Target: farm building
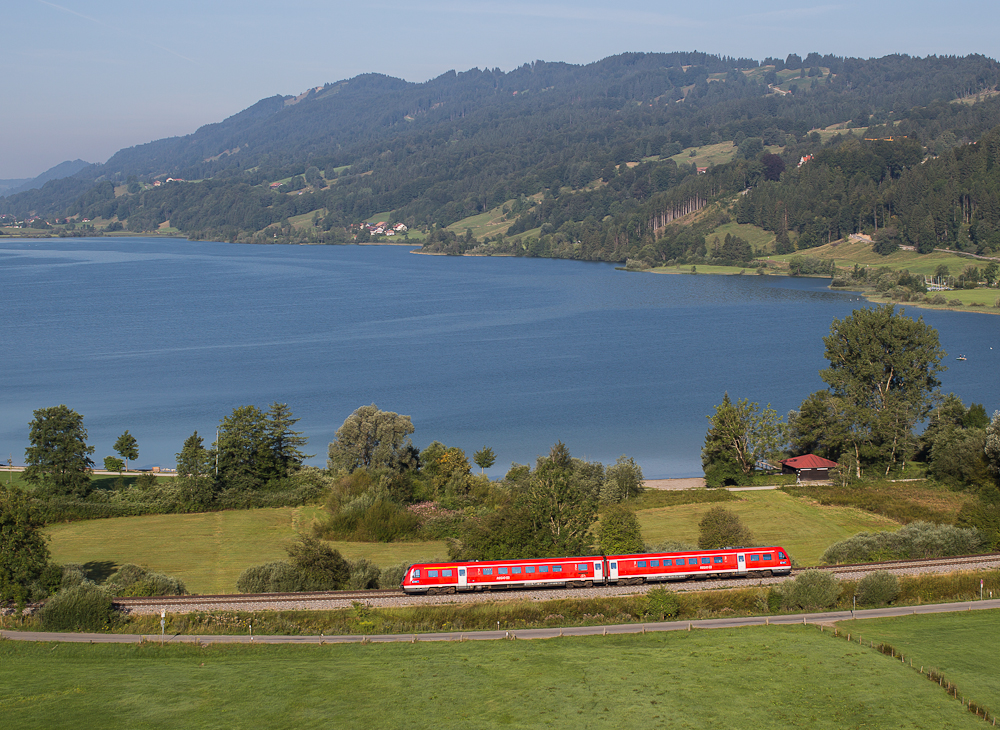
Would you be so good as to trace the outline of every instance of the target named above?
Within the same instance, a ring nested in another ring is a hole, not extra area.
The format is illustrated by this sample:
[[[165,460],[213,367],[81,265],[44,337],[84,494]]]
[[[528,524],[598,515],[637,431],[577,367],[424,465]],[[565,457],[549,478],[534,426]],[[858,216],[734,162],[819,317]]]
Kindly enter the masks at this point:
[[[801,481],[829,480],[829,471],[839,465],[835,462],[810,453],[805,455],[790,458],[781,461],[782,473],[795,473]]]

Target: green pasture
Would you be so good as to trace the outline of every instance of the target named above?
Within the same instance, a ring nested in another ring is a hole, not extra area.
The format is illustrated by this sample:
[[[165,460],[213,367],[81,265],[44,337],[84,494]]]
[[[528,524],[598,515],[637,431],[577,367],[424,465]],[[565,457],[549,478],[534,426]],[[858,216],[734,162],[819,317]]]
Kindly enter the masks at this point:
[[[960,688],[961,695],[1000,714],[1000,672],[995,671],[997,658],[1000,654],[1000,611],[975,611],[964,613],[953,613],[841,622],[840,629],[861,636],[866,645],[870,641],[888,643],[917,668],[932,669]]]
[[[754,534],[757,543],[764,545],[780,545],[787,550],[799,565],[817,565],[823,552],[831,545],[862,531],[896,530],[899,524],[889,519],[851,508],[826,507],[808,500],[798,499],[780,491],[774,491],[740,492],[741,501],[726,502],[724,506],[738,515]],[[692,504],[641,511],[637,513],[645,541],[653,544],[669,540],[698,544],[698,523],[713,504]]]
[[[0,642],[0,722],[11,728],[152,728],[199,727],[420,729],[512,727],[649,728],[853,728],[860,727],[979,728],[983,725],[957,701],[901,663],[874,651],[804,626],[774,627],[525,641],[278,646],[89,645]],[[975,641],[964,645],[975,652]]]
[[[720,242],[724,242],[727,233],[747,241],[754,250],[772,250],[775,239],[775,234],[754,225],[732,222],[719,226],[706,236],[706,242],[710,247],[717,236]]]
[[[756,275],[756,269],[748,267],[725,266],[711,265],[696,265],[684,264],[686,265],[662,266],[656,267],[650,270],[652,273],[670,274],[674,273],[679,274],[712,274],[735,275]]]
[[[512,199],[503,204],[483,213],[460,220],[446,227],[446,229],[460,235],[464,235],[467,229],[471,229],[474,237],[479,240],[487,236],[495,236],[506,232],[514,222],[515,216],[503,221],[503,205],[511,205],[517,201]]]
[[[192,593],[234,593],[237,577],[247,567],[288,558],[284,549],[308,523],[315,508],[272,508],[179,515],[154,515],[84,521],[49,526],[46,530],[53,559],[57,562],[89,564],[99,574],[109,572],[116,565],[135,563],[181,579]],[[444,542],[420,542],[381,544],[331,542],[348,559],[366,558],[382,567],[426,558],[439,559],[446,555]]]
[[[790,254],[770,256],[773,261],[786,261],[793,256],[809,256],[826,260],[832,259],[840,269],[853,269],[853,265],[890,268],[896,270],[907,270],[912,274],[932,276],[940,264],[946,265],[952,275],[957,275],[968,265],[985,266],[988,262],[961,256],[952,252],[937,251],[927,254],[901,250],[886,256],[879,255],[872,250],[872,244],[862,241],[839,241]]]
[[[673,160],[679,165],[685,165],[689,166],[693,163],[700,167],[707,167],[727,163],[732,160],[737,149],[731,140],[719,143],[687,148],[680,153],[669,158]]]

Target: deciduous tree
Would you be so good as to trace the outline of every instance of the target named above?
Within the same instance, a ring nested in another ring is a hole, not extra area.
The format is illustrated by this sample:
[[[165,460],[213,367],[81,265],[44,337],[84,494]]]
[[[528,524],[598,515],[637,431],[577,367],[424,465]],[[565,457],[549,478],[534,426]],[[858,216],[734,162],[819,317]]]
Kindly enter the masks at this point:
[[[481,450],[474,452],[474,462],[481,468],[481,472],[484,473],[485,469],[492,467],[496,460],[496,455],[492,448],[485,446]]]
[[[380,410],[374,405],[362,406],[349,416],[337,431],[335,440],[328,447],[328,469],[342,469],[352,472],[358,469],[385,468],[400,470],[414,467],[417,463],[409,435],[415,432],[410,417]]]
[[[51,493],[84,496],[90,488],[90,476],[88,470],[95,466],[90,457],[95,448],[86,444],[87,432],[83,425],[83,416],[63,405],[35,410],[29,433],[30,446],[25,451],[26,467],[24,474],[25,480]]]
[[[896,313],[893,305],[856,310],[844,320],[833,320],[830,335],[824,338],[829,367],[820,373],[833,395],[840,399],[848,429],[847,438],[858,463],[857,476],[861,477],[862,465],[880,464],[886,474],[906,461],[913,447],[913,426],[929,414],[935,392],[940,384],[937,374],[946,368],[940,364],[945,353],[940,347],[937,332],[921,320],[915,320]]]
[[[125,462],[125,470],[128,470],[128,461],[138,459],[138,451],[136,438],[126,430],[116,441],[113,448]]]
[[[642,492],[644,479],[641,467],[631,458],[623,454],[618,459],[614,465],[608,466],[605,470],[605,478],[600,493],[600,500],[604,503],[617,503],[637,496]]]
[[[601,551],[605,555],[627,554],[643,552],[644,544],[639,523],[633,510],[622,504],[616,504],[607,509],[602,516],[598,530],[598,541]]]
[[[41,579],[49,563],[49,553],[42,531],[44,523],[32,506],[26,494],[20,490],[0,486],[0,602],[13,601],[21,606],[32,598],[32,586]]]
[[[782,428],[776,413],[769,405],[764,408],[743,398],[734,405],[726,392],[722,402],[708,418],[711,424],[702,453],[703,466],[709,486],[721,486],[730,482],[743,482],[753,474],[759,461],[773,459],[776,455],[780,444]]]

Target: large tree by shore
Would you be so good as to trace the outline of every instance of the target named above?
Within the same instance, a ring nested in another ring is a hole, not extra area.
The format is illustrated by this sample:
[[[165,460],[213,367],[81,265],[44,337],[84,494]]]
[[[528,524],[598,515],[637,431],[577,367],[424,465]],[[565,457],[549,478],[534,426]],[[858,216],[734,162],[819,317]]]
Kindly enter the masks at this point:
[[[844,420],[847,445],[852,453],[856,476],[860,478],[863,466],[876,466],[886,474],[903,464],[914,448],[913,427],[930,413],[940,382],[936,376],[946,368],[940,363],[945,354],[940,345],[937,332],[920,319],[914,320],[896,312],[893,305],[855,310],[850,316],[832,323],[830,336],[824,337],[825,355],[831,366],[819,373],[840,405],[839,412]]]

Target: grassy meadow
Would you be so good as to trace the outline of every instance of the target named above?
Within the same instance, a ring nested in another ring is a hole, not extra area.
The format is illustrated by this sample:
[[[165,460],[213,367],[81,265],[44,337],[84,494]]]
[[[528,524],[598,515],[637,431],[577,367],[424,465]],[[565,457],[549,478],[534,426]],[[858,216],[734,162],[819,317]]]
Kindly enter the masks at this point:
[[[823,728],[870,727],[977,728],[983,724],[940,688],[897,660],[806,626],[773,627],[527,641],[512,641],[291,646],[229,646],[35,644],[0,640],[0,723],[19,728],[99,727],[109,728],[226,727],[284,728],[357,727],[400,728],[572,727],[589,728]],[[994,655],[968,633],[958,648],[988,666]]]
[[[1000,651],[1000,614],[996,611],[977,611],[968,613],[954,613],[842,622],[840,626],[841,630],[860,634],[864,640],[890,644],[916,668],[922,666],[927,670],[932,669],[959,687],[963,696],[996,712],[1000,712],[1000,673],[992,670]]]
[[[898,529],[900,525],[892,520],[848,507],[825,507],[811,500],[799,499],[780,491],[739,492],[740,500],[726,502],[723,506],[737,514],[750,529],[759,543],[784,547],[799,565],[815,565],[826,548],[859,532]],[[651,544],[671,540],[697,544],[699,521],[713,504],[691,504],[639,511],[637,514],[645,540]]]
[[[115,565],[135,563],[181,579],[192,593],[235,593],[236,579],[247,567],[288,558],[284,547],[295,539],[300,529],[305,529],[316,508],[305,507],[244,510],[177,515],[156,515],[83,521],[53,525],[47,528],[52,556],[56,562],[89,564],[98,574],[110,573]],[[381,566],[446,556],[444,542],[422,542],[379,544],[331,542],[348,559],[365,557]]]

